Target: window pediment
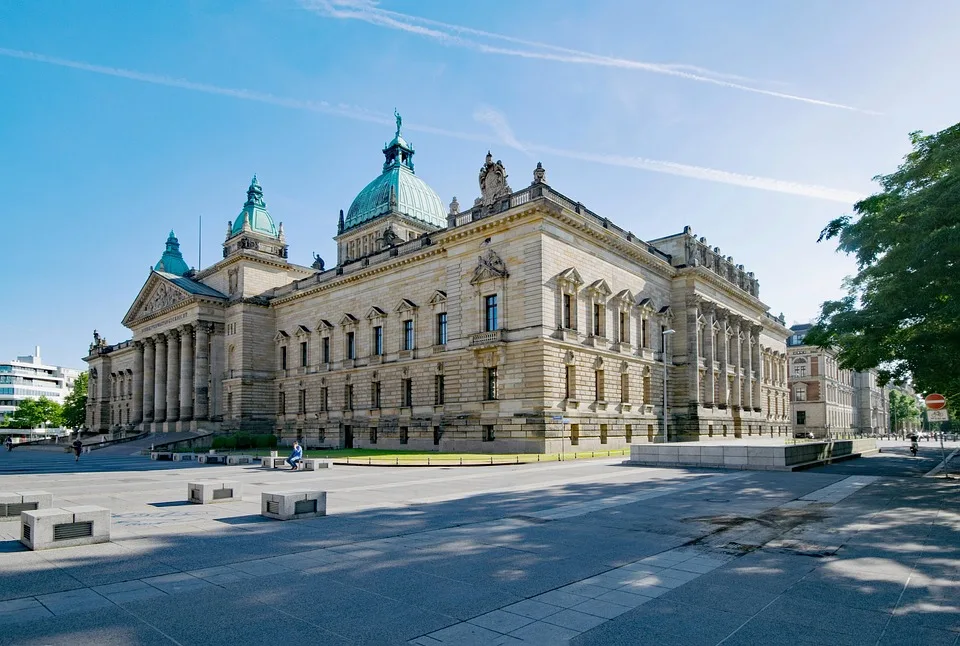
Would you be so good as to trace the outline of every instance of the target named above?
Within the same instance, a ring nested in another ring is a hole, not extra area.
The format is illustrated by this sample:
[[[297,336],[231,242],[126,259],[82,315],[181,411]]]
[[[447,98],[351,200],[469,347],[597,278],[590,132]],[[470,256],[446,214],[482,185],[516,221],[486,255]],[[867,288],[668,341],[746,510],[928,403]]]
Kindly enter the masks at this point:
[[[571,267],[558,274],[557,279],[559,283],[568,285],[577,288],[584,282],[578,271],[573,267]]]
[[[616,294],[613,299],[615,301],[624,306],[628,306],[634,302],[634,296],[629,289],[624,289]]]
[[[354,325],[358,323],[358,319],[353,315],[349,313],[345,313],[341,319],[339,323],[341,326],[345,326]]]
[[[303,325],[298,325],[296,332],[296,336],[301,337],[307,336],[311,334],[311,330]]]
[[[331,322],[325,319],[320,319],[316,328],[317,331],[331,330],[335,327]]]
[[[277,334],[275,335],[274,340],[279,343],[289,340],[290,336],[287,332],[283,330],[279,330]]]
[[[640,309],[649,312],[654,312],[654,305],[651,298],[647,297],[639,297],[638,295],[637,305]]]
[[[603,278],[592,283],[587,289],[588,292],[593,295],[598,297],[603,296],[609,296],[612,292],[608,284]]]
[[[470,281],[471,286],[485,281],[499,278],[502,279],[509,277],[504,261],[500,257],[494,250],[488,249],[484,255],[479,257],[477,266]]]
[[[369,320],[379,319],[387,317],[387,313],[382,309],[376,306],[372,306],[367,313],[365,318]]]
[[[399,312],[403,312],[414,311],[419,308],[415,303],[406,298],[401,299],[393,311]]]
[[[429,301],[429,305],[438,305],[447,302],[447,293],[441,290],[436,290],[433,295]]]

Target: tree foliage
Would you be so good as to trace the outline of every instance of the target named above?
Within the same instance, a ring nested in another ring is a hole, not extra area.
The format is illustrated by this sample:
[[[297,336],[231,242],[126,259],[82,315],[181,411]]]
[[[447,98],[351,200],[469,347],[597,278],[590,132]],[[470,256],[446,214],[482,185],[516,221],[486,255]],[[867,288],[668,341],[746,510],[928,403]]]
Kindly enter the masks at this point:
[[[46,424],[50,427],[58,427],[62,425],[62,409],[61,405],[44,397],[37,399],[26,399],[21,401],[15,411],[4,418],[4,427],[24,429],[29,428],[38,428]]]
[[[75,381],[71,393],[66,396],[63,407],[63,425],[69,428],[79,428],[85,425],[87,393],[88,374],[83,371]]]
[[[859,273],[845,281],[847,295],[839,300],[824,302],[816,325],[806,337],[808,343],[839,348],[838,360],[843,367],[856,370],[878,369],[882,384],[891,379],[905,380],[910,374],[919,392],[941,392],[951,404],[960,401],[960,200],[960,123],[930,136],[917,132],[909,134],[913,148],[895,173],[875,177],[883,189],[853,206],[858,218],[843,216],[831,221],[821,232],[819,241],[837,239],[839,251],[855,255]]]
[[[920,419],[921,414],[915,398],[897,390],[891,390],[889,396],[891,422],[894,426],[893,430],[895,431],[909,421],[916,421]]]

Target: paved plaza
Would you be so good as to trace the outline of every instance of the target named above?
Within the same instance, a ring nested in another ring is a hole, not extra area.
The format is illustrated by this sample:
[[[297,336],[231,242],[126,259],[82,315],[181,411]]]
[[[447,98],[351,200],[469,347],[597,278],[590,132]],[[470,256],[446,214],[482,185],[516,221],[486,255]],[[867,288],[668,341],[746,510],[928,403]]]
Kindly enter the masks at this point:
[[[478,468],[337,467],[319,472],[268,471],[255,466],[200,466],[190,463],[158,463],[118,452],[84,455],[78,464],[62,453],[23,450],[0,454],[0,491],[42,489],[54,493],[54,505],[101,505],[113,510],[112,541],[105,544],[29,553],[18,543],[18,522],[0,523],[0,645],[13,644],[440,644],[960,644],[960,486],[957,481],[921,476],[940,462],[939,449],[925,443],[917,459],[902,445],[889,445],[878,455],[798,473],[646,468],[620,465],[622,458]],[[326,517],[288,522],[270,521],[259,516],[261,490],[316,488],[328,491]],[[187,481],[213,477],[243,482],[243,501],[193,506],[185,501]]]

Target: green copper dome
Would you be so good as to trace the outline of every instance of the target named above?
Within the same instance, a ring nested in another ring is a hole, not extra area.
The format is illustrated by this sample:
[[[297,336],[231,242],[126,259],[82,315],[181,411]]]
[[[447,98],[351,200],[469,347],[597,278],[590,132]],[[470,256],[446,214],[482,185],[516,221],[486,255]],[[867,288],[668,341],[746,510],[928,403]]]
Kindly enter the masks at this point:
[[[275,237],[279,236],[273,221],[266,207],[261,186],[258,182],[256,175],[254,175],[247,193],[247,199],[242,210],[233,223],[231,234],[236,235],[244,229],[245,220],[251,231]]]
[[[189,267],[184,260],[179,248],[179,243],[172,229],[166,241],[166,248],[154,269],[158,271],[181,276],[185,275],[189,271]]]
[[[420,178],[415,175],[413,161],[414,149],[400,135],[400,118],[397,114],[397,130],[394,138],[382,151],[385,157],[382,174],[367,185],[355,198],[348,211],[343,227],[344,231],[391,212],[399,213],[438,228],[446,227],[446,211],[438,194]]]

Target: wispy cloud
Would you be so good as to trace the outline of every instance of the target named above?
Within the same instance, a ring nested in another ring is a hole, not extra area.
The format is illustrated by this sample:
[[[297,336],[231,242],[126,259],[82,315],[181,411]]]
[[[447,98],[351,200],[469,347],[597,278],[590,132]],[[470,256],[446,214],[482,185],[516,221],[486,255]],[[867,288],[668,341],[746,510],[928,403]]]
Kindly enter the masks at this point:
[[[723,73],[692,65],[654,63],[596,54],[584,51],[443,22],[380,8],[377,3],[361,0],[299,0],[301,6],[317,14],[338,19],[356,20],[433,39],[448,45],[471,49],[484,53],[581,65],[590,65],[644,71],[797,102],[873,115],[879,112],[839,103],[747,85],[751,80],[738,75]],[[524,49],[511,48],[492,45],[487,42],[479,42],[476,38],[507,43]],[[465,35],[475,37],[466,40]]]
[[[864,196],[855,192],[787,181],[659,160],[609,154],[574,151],[520,141],[516,138],[505,117],[493,108],[486,106],[477,109],[473,118],[492,127],[494,140],[526,153],[538,153],[588,162],[676,175],[702,180],[852,204]],[[27,51],[0,48],[0,56],[47,64],[152,84],[299,110],[303,110],[392,127],[395,121],[364,108],[341,103],[284,97],[253,90],[226,87],[167,76],[55,57]],[[491,144],[491,135],[456,131],[416,124],[404,125],[407,130],[486,144]]]

